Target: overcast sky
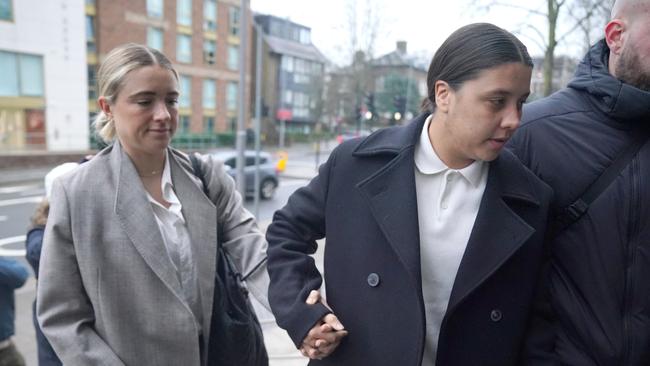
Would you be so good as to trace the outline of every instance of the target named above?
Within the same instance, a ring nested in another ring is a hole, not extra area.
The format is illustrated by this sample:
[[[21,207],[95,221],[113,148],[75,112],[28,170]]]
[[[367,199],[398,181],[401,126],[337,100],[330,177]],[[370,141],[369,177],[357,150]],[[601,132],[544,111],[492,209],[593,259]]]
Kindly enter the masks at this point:
[[[481,21],[489,22],[512,31],[524,28],[526,24],[535,25],[545,33],[544,18],[520,10],[504,7],[493,7],[490,12],[467,5],[473,0],[355,0],[359,14],[363,13],[365,4],[374,4],[381,20],[374,55],[378,56],[394,50],[396,41],[403,40],[408,41],[408,51],[424,55],[429,58],[449,34],[465,24]],[[332,61],[339,64],[348,63],[350,55],[348,38],[350,34],[347,8],[352,0],[250,0],[253,11],[287,18],[312,29],[312,42]],[[543,49],[539,43],[540,38],[530,29],[523,29],[520,38],[527,46],[532,56],[543,55]],[[580,58],[584,50],[578,42],[560,48],[560,53],[567,53]],[[527,6],[538,3],[542,11],[546,1],[537,1],[522,3]],[[362,23],[364,18],[360,15],[357,23]]]

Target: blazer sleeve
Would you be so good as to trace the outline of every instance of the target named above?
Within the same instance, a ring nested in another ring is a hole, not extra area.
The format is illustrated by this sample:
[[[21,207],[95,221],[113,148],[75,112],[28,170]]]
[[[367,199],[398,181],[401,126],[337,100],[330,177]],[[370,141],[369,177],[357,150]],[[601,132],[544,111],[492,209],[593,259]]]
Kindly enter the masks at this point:
[[[234,181],[225,171],[221,162],[210,156],[201,156],[202,169],[206,177],[210,198],[217,208],[217,222],[220,228],[218,235],[223,246],[228,252],[239,272],[244,275],[249,274],[246,284],[250,292],[264,307],[270,311],[268,296],[269,277],[266,269],[267,243],[253,215],[244,208],[242,197],[236,189]]]
[[[266,233],[269,246],[269,260],[268,269],[271,280],[269,295],[271,307],[278,323],[283,328],[285,328],[298,348],[309,331],[320,319],[331,311],[320,303],[308,306],[305,302],[310,290],[319,290],[322,284],[322,277],[317,268],[312,256],[317,250],[317,240],[325,236],[326,221],[325,217],[328,187],[338,148],[335,149],[326,163],[321,166],[318,175],[306,186],[296,191],[289,199],[287,205],[275,213],[273,220]]]
[[[100,338],[93,328],[94,320],[94,310],[87,295],[77,262],[74,239],[71,226],[71,214],[67,193],[58,179],[53,184],[50,212],[46,228],[41,256],[39,283],[37,294],[37,312],[38,320],[43,332],[59,357],[65,365],[124,365],[108,345]]]

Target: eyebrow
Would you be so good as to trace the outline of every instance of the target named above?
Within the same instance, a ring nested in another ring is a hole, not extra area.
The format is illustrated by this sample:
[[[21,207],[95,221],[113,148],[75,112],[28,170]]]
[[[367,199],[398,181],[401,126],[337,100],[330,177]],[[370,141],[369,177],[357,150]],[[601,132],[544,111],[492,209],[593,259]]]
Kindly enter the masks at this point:
[[[496,90],[491,90],[486,92],[485,94],[488,95],[497,95],[508,96],[513,94],[513,93],[507,90],[503,89],[494,89]],[[529,90],[528,92],[522,95],[523,96],[529,96],[531,92]]]
[[[142,92],[138,92],[129,96],[130,99],[141,97],[149,97],[154,96],[157,94],[155,92],[151,91],[140,91]],[[176,91],[174,91],[167,93],[167,96],[177,96],[180,94]]]

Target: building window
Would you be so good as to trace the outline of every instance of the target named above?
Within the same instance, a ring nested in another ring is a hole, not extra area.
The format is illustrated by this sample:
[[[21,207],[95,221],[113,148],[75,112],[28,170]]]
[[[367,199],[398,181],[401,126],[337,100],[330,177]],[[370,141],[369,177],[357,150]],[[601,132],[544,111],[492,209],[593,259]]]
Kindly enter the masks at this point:
[[[301,29],[300,32],[300,43],[305,44],[309,44],[311,43],[310,36],[310,31],[306,29]]]
[[[89,100],[94,100],[99,97],[98,96],[97,91],[96,70],[96,66],[94,65],[88,65],[87,69],[88,73],[88,96]]]
[[[41,56],[37,56],[0,51],[0,80],[3,80],[0,84],[0,96],[26,96],[41,97],[44,95],[43,76],[43,60]]]
[[[147,45],[152,48],[158,50],[162,52],[163,50],[163,30],[159,28],[153,27],[148,27],[147,32]]]
[[[203,46],[204,62],[208,64],[215,64],[216,60],[216,42],[212,40],[205,40]]]
[[[179,118],[179,124],[178,129],[180,133],[188,133],[190,129],[190,116],[188,115],[180,115]]]
[[[215,121],[214,117],[209,116],[205,116],[207,117],[204,117],[204,133],[213,133],[215,129]]]
[[[283,94],[283,102],[287,104],[291,104],[293,101],[293,92],[290,90],[285,90]]]
[[[203,79],[203,109],[216,109],[216,81],[211,79]]]
[[[230,82],[227,84],[226,97],[226,101],[227,111],[229,112],[233,112],[237,111],[238,93],[238,84],[235,82]]]
[[[239,68],[239,47],[234,45],[229,45],[228,48],[228,54],[227,65],[229,69],[234,70],[238,70]]]
[[[13,21],[13,13],[12,0],[0,0],[0,20],[11,21]]]
[[[86,34],[87,52],[91,52],[95,53],[97,51],[96,49],[95,30],[94,21],[94,17],[90,15],[86,15]]]
[[[204,0],[204,20],[203,27],[204,31],[213,32],[217,32],[217,7],[216,0]]]
[[[147,15],[152,18],[156,18],[161,19],[163,18],[164,0],[147,0],[146,5],[147,11]]]
[[[236,7],[230,7],[229,12],[229,34],[233,36],[238,36],[240,32],[239,27],[240,29],[240,8]]]
[[[294,58],[290,56],[283,56],[282,59],[281,64],[282,70],[289,72],[293,72],[294,70]]]
[[[180,34],[177,37],[177,62],[190,63],[192,62],[191,46],[191,42],[192,38],[188,35]]]
[[[192,23],[192,0],[177,0],[177,24],[184,26],[191,27]]]
[[[180,89],[179,104],[179,108],[191,108],[191,76],[180,75]]]

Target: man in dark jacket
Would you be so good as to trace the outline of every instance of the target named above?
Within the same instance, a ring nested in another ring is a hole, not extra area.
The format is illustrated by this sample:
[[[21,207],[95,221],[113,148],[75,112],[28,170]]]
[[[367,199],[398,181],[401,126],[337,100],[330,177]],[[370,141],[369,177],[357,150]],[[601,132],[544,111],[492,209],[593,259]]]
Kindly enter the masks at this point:
[[[557,364],[579,366],[650,365],[650,183],[650,147],[646,143],[590,206],[586,214],[564,230],[556,232],[551,246],[552,256],[540,295],[538,310],[531,325],[523,365]],[[563,208],[573,203],[632,142],[650,123],[650,0],[618,0],[612,11],[612,19],[605,28],[605,39],[594,45],[584,58],[568,87],[549,97],[526,106],[521,127],[509,144],[522,161],[555,190],[555,208]]]

